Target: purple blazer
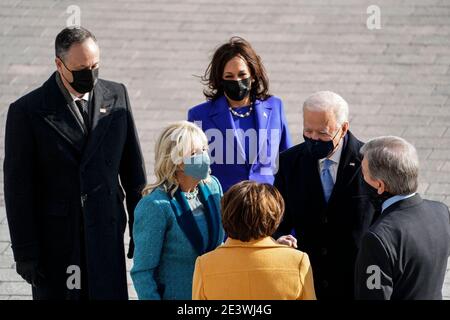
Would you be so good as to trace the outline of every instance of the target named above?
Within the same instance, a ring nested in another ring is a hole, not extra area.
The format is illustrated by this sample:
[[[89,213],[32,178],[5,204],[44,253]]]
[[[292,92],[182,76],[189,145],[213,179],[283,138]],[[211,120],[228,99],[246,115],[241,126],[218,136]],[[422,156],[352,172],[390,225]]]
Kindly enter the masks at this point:
[[[212,174],[218,178],[225,192],[233,185],[244,180],[251,180],[273,184],[278,165],[278,154],[292,146],[282,102],[278,97],[272,96],[266,100],[256,100],[254,106],[254,112],[256,116],[256,127],[247,137],[254,149],[249,161],[246,160],[245,149],[238,137],[239,132],[235,129],[233,120],[226,97],[222,96],[217,99],[207,101],[188,110],[188,121],[194,122],[206,133],[209,143],[209,151],[212,162],[211,166]]]

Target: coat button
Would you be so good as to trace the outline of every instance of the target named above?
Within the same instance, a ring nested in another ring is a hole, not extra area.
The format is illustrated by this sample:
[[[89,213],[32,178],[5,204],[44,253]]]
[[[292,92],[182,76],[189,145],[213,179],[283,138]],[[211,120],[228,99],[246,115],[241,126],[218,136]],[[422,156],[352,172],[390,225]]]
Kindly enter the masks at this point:
[[[323,280],[322,282],[322,286],[323,288],[327,288],[329,285],[328,281],[327,280]]]
[[[327,255],[328,251],[327,252],[327,248],[323,248],[321,249],[321,253],[323,256]]]
[[[327,224],[328,223],[328,219],[325,215],[323,218],[322,216],[322,222],[323,224]]]

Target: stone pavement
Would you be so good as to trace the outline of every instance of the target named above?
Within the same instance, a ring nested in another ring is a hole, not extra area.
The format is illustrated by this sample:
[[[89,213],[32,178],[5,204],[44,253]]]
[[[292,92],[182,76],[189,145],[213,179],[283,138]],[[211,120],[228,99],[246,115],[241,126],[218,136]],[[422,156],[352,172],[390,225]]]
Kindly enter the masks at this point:
[[[348,101],[351,108],[351,130],[362,139],[389,134],[402,136],[417,146],[421,160],[421,181],[420,192],[428,198],[450,203],[450,0],[277,0],[218,1],[206,0],[132,0],[114,1],[0,0],[0,161],[3,162],[4,124],[9,103],[43,83],[54,70],[54,37],[65,26],[70,14],[65,11],[71,4],[81,7],[81,23],[97,36],[101,50],[101,77],[125,83],[129,90],[150,178],[153,168],[153,146],[157,134],[168,121],[185,119],[187,108],[204,100],[198,76],[203,73],[214,49],[233,35],[239,35],[249,40],[263,59],[271,80],[271,92],[284,100],[292,136],[299,142],[302,130],[300,119],[301,102],[312,92],[327,89],[339,93]],[[3,174],[0,178],[0,299],[30,299],[30,288],[15,274],[3,201]],[[367,6],[377,4],[381,10],[381,30],[369,30],[366,25]],[[444,286],[444,296],[450,300],[450,275]],[[130,296],[136,296],[130,281]]]

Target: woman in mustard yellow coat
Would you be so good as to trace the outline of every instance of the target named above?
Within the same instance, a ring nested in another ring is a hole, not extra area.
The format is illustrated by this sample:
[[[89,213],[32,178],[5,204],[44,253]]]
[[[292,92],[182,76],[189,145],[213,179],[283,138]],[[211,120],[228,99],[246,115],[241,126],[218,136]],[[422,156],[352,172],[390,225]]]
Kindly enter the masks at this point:
[[[294,248],[276,243],[270,236],[277,228],[281,220],[284,209],[284,203],[280,194],[273,186],[249,181],[244,181],[234,186],[227,192],[222,200],[222,223],[228,238],[225,243],[213,251],[197,258],[193,280],[193,288],[192,299],[197,300],[227,300],[232,299],[253,300],[270,300],[281,299],[316,300],[311,266],[307,254],[299,251]]]

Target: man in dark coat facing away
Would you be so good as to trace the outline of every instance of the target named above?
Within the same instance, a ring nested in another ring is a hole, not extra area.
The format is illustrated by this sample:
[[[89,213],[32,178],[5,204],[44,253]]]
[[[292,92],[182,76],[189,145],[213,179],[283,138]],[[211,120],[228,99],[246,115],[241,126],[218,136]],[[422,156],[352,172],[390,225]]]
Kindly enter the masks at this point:
[[[355,268],[355,298],[367,300],[442,300],[442,291],[450,249],[450,215],[448,207],[444,203],[422,199],[417,192],[418,187],[419,163],[416,148],[400,137],[388,136],[372,139],[361,150],[364,156],[362,166],[364,178],[371,190],[372,200],[381,208],[381,215],[363,237]]]
[[[99,48],[94,35],[84,28],[64,28],[56,37],[55,46],[57,71],[40,87],[11,104],[7,117],[5,143],[4,180],[6,209],[17,272],[32,286],[33,299],[128,299],[124,240],[127,218],[123,203],[125,196],[131,235],[134,208],[141,197],[140,192],[146,182],[144,163],[125,85],[98,79],[99,61]],[[129,259],[133,254],[133,242],[130,238]]]
[[[319,300],[354,299],[354,266],[361,238],[374,219],[375,211],[368,197],[368,189],[363,180],[361,172],[361,156],[359,150],[363,144],[349,130],[348,113],[348,104],[340,95],[329,91],[319,91],[307,98],[303,105],[303,135],[305,142],[291,148],[280,154],[279,166],[274,185],[278,188],[286,203],[284,218],[275,235],[279,242],[297,247],[309,255],[313,272],[316,295]],[[296,239],[288,233],[294,230]]]

